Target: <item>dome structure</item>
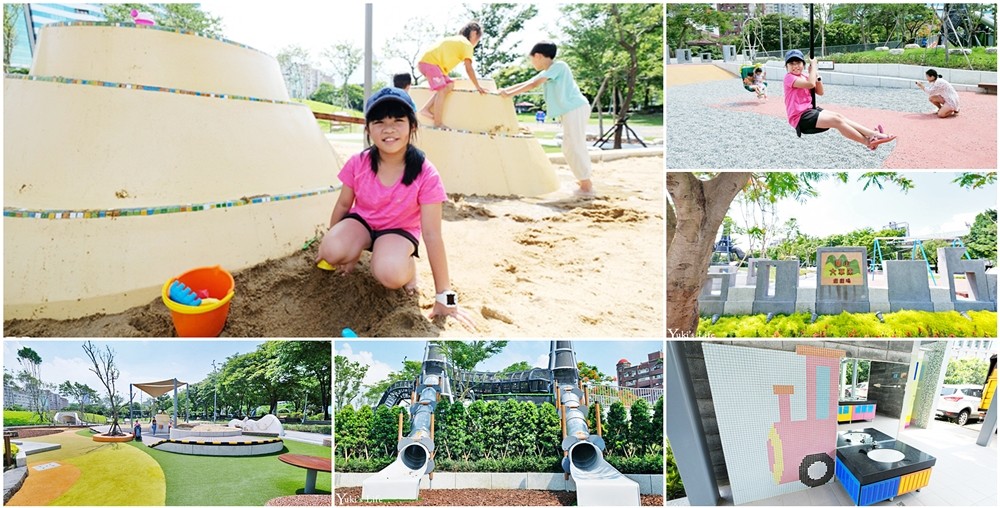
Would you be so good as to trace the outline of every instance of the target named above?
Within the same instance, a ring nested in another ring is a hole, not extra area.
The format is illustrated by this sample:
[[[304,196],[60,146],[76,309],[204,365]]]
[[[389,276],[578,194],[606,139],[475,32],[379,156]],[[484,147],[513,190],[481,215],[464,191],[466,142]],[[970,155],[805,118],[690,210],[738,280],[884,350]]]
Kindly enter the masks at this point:
[[[341,163],[307,106],[290,101],[276,59],[247,46],[182,30],[124,23],[79,22],[47,25],[40,30],[35,60],[29,75],[6,75],[4,86],[4,318],[73,318],[91,314],[119,312],[154,299],[165,281],[197,266],[220,265],[231,272],[292,253],[326,224],[339,187],[333,187]]]

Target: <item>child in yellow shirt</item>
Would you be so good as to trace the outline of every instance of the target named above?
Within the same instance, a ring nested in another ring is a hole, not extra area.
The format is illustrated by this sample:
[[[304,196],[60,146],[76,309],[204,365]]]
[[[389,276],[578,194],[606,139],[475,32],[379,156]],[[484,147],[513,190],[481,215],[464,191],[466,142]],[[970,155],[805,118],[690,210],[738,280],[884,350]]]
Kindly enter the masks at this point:
[[[482,27],[476,22],[470,22],[461,29],[459,35],[447,37],[436,44],[421,57],[418,68],[427,80],[430,89],[434,92],[431,98],[421,109],[419,113],[431,119],[434,127],[443,128],[443,107],[446,96],[454,87],[454,82],[446,75],[460,63],[464,62],[467,74],[479,93],[485,94],[486,90],[479,85],[472,63],[474,49],[482,37]]]

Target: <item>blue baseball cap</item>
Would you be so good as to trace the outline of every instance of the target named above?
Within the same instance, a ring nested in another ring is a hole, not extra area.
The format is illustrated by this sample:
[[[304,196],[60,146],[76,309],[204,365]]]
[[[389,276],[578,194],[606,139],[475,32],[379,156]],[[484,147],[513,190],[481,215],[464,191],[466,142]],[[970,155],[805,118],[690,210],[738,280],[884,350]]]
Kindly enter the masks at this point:
[[[803,54],[800,50],[794,49],[787,52],[785,58],[785,65],[792,59],[797,59],[805,63],[805,59]]]
[[[365,105],[365,116],[367,119],[369,113],[373,107],[383,102],[391,100],[401,102],[416,114],[416,108],[415,104],[409,95],[403,89],[392,87],[384,87],[371,95]]]

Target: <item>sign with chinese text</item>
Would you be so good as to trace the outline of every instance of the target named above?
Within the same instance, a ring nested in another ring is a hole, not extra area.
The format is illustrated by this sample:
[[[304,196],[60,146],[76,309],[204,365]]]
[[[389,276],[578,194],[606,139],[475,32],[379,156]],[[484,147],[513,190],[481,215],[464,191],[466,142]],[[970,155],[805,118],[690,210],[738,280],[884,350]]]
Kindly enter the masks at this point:
[[[857,252],[842,252],[840,253],[831,253],[826,256],[821,267],[821,284],[833,286],[856,286],[863,285],[865,274],[862,268],[863,264],[863,253]]]

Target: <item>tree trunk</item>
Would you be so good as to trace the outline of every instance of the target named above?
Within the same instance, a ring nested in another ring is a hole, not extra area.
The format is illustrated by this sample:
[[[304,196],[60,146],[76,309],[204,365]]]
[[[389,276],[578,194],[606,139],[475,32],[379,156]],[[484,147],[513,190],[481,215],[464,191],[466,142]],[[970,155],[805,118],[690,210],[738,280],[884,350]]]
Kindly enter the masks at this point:
[[[667,328],[670,336],[695,336],[699,320],[698,296],[706,279],[716,234],[720,227],[732,201],[748,182],[751,173],[745,172],[722,173],[708,181],[699,180],[693,173],[668,173],[666,179],[668,192],[674,204],[673,214],[668,207],[667,298]],[[671,234],[669,225],[672,214],[676,223]]]

